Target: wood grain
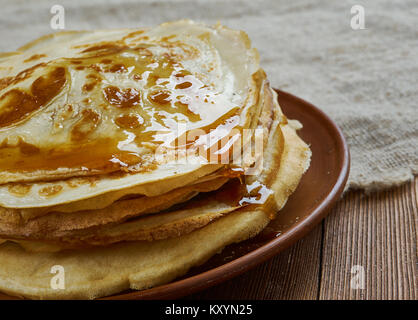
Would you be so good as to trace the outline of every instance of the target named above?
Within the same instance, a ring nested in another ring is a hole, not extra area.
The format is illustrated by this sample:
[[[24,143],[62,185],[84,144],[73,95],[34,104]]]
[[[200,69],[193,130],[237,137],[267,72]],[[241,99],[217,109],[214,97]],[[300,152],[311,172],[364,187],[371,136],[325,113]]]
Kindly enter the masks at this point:
[[[367,195],[362,191],[349,191],[320,226],[316,228],[306,237],[274,258],[241,276],[220,285],[187,297],[187,299],[414,299],[418,299],[417,261],[418,185],[418,177],[413,182],[390,190]],[[364,289],[352,289],[350,285],[353,276],[351,272],[355,264],[364,267]]]
[[[322,233],[322,225],[319,225],[304,238],[300,240],[294,245],[267,262],[234,279],[228,281],[214,288],[189,296],[190,299],[296,299],[316,299],[319,288],[320,262],[320,253]]]
[[[416,247],[417,233],[417,179],[414,183],[390,190],[371,194],[367,196],[360,192],[350,192],[343,201],[339,203],[332,214],[325,220],[322,268],[320,294],[321,299],[417,299],[416,269],[417,255]],[[351,269],[355,264],[364,267],[365,275],[365,284],[364,289],[350,289],[350,281],[352,277]]]

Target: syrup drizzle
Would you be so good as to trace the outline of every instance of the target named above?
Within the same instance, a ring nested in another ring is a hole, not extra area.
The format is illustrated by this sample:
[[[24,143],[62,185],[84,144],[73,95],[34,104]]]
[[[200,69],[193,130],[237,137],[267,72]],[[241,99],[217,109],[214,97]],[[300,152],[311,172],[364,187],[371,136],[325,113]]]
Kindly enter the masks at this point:
[[[4,83],[3,88],[14,85],[0,96],[0,171],[29,172],[39,170],[55,170],[59,168],[81,169],[96,174],[112,172],[136,165],[140,167],[146,166],[147,160],[142,156],[151,154],[159,145],[168,143],[170,135],[180,122],[188,123],[194,128],[201,128],[204,134],[223,125],[225,120],[220,112],[218,119],[210,112],[225,107],[212,87],[185,69],[178,60],[179,55],[166,53],[159,55],[153,54],[151,50],[155,44],[144,43],[130,47],[123,43],[117,42],[96,44],[81,48],[78,56],[71,58],[62,58],[42,63],[23,71],[16,76],[0,79],[0,84]],[[56,141],[38,143],[26,135],[13,136],[7,133],[30,122],[40,111],[48,108],[50,103],[59,96],[67,97],[65,104],[52,115]],[[80,100],[68,101],[73,86],[74,76],[79,73],[85,77],[85,82],[80,85],[82,94]],[[19,87],[19,83],[33,75],[34,71],[43,74],[34,80],[29,89]],[[182,45],[174,42],[161,43],[161,46],[169,48]],[[184,46],[184,56],[197,54]],[[112,85],[112,79],[119,79],[123,85],[118,86]],[[237,110],[239,106],[230,105],[230,110]]]

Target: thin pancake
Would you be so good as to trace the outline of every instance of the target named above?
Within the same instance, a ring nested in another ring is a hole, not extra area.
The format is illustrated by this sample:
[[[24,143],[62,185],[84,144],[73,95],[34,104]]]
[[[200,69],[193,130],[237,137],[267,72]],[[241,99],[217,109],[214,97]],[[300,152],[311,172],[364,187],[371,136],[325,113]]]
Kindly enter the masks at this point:
[[[6,221],[0,221],[0,237],[12,239],[12,238],[23,239],[58,239],[76,230],[83,229],[88,233],[92,232],[91,228],[112,223],[116,223],[132,217],[136,217],[162,211],[174,205],[188,200],[200,192],[207,192],[218,189],[228,180],[225,176],[209,181],[174,190],[164,195],[153,197],[143,197],[118,201],[107,207],[102,209],[65,213],[53,213],[25,222],[16,219],[12,222],[10,218]]]
[[[66,204],[48,207],[15,209],[0,207],[0,221],[13,223],[14,222],[19,223],[43,216],[52,213],[65,213],[89,211],[107,208],[116,201],[127,197],[132,198],[137,197],[146,198],[146,196],[137,195],[138,188],[132,187],[124,190],[108,193],[92,198],[84,200],[72,202]],[[168,190],[167,192],[148,198],[153,198],[157,202],[165,196],[175,190],[174,194],[178,194],[181,190],[183,195],[190,190],[190,186],[206,182],[226,176],[228,171],[225,167],[198,179],[190,184],[173,190],[171,188],[162,188],[161,192]]]
[[[236,123],[245,128],[250,120],[250,116],[258,89],[251,75],[258,70],[258,53],[251,47],[246,34],[219,26],[208,27],[185,20],[160,25],[154,28],[66,32],[44,37],[21,48],[18,54],[3,55],[0,62],[0,184],[11,182],[46,181],[81,176],[101,175],[119,171],[129,172],[160,171],[167,165],[177,167],[160,178],[166,178],[181,172],[183,168],[172,161],[156,163],[155,150],[176,138],[171,134],[178,129],[179,121],[187,125],[187,129],[215,129],[220,125],[219,120],[226,116],[229,120],[237,116]]]
[[[157,241],[147,242],[143,241],[123,243],[88,250],[66,251],[55,253],[29,253],[16,244],[8,243],[0,245],[0,288],[7,293],[32,298],[68,298],[90,299],[108,295],[128,289],[143,289],[166,283],[185,273],[193,266],[199,265],[231,243],[242,241],[257,234],[268,224],[276,206],[280,209],[285,203],[289,194],[294,191],[303,173],[309,165],[310,152],[308,147],[296,134],[295,130],[288,124],[282,127],[285,144],[282,159],[277,173],[271,182],[275,197],[275,204],[268,207],[251,208],[239,210],[210,224],[205,227],[180,237]],[[50,270],[53,265],[64,266],[66,274],[66,290],[53,290],[50,286],[51,275]],[[265,155],[264,168],[274,167],[274,156]]]
[[[153,238],[148,231],[142,232],[142,221],[130,222],[120,226],[90,229],[99,226],[113,222],[118,222],[129,217],[137,216],[152,212],[156,212],[155,207],[160,210],[168,208],[174,203],[171,197],[175,195],[168,193],[167,198],[161,197],[148,201],[149,199],[128,200],[116,202],[112,206],[97,210],[61,214],[57,213],[29,221],[25,223],[9,223],[5,221],[0,224],[0,236],[11,239],[21,239],[64,241],[74,244],[98,244],[101,238],[107,238],[102,243],[108,243],[126,240],[140,240]],[[175,222],[171,221],[171,227],[164,226],[160,223],[160,234],[171,235],[175,234],[179,235],[191,231],[208,223],[235,209],[237,204],[229,204],[230,210],[224,209],[221,214],[218,209],[223,207],[223,203],[212,201],[213,212],[210,212],[210,206],[206,209],[203,203],[199,206],[193,206],[194,213],[171,214],[179,217]],[[267,82],[263,86],[263,96],[260,103],[262,106],[253,125],[265,128],[265,134],[263,143],[267,149],[268,138],[273,134],[269,131],[275,119],[277,133],[270,138],[269,148],[281,150],[283,143],[279,125],[282,120],[282,114],[278,106],[275,102]],[[201,184],[197,187],[193,186],[189,189],[185,187],[177,192],[174,201],[182,202],[193,196],[193,191],[201,191],[203,187],[208,191],[215,190],[225,183],[227,179],[223,178],[214,181],[210,186]],[[152,211],[142,204],[144,200],[154,204]],[[157,216],[146,220],[159,221],[161,217]],[[202,218],[201,210],[206,212],[206,218]],[[175,228],[176,232],[169,232],[170,228]],[[196,216],[198,216],[199,223],[196,223]],[[107,232],[114,235],[108,237]],[[130,234],[124,230],[131,230]],[[280,157],[276,157],[278,162]],[[154,229],[154,234],[158,233]]]

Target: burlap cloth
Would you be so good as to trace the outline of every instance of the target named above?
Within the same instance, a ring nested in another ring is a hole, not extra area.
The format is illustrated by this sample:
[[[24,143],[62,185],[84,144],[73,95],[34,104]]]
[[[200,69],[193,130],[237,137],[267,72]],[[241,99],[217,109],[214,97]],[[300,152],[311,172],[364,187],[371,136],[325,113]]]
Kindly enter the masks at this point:
[[[53,31],[50,27],[50,7],[56,3],[65,7],[65,29],[87,29],[150,26],[166,21],[188,18],[212,24],[218,21],[230,27],[245,30],[259,50],[262,65],[267,72],[273,86],[292,93],[309,101],[321,108],[340,125],[350,146],[352,161],[349,187],[371,190],[400,184],[411,179],[418,170],[418,48],[418,4],[417,0],[387,1],[321,1],[315,0],[279,1],[96,1],[71,0],[67,1],[26,1],[0,0],[0,51],[12,51],[34,38]],[[350,10],[354,4],[364,5],[366,30],[353,30],[350,26],[351,15]]]

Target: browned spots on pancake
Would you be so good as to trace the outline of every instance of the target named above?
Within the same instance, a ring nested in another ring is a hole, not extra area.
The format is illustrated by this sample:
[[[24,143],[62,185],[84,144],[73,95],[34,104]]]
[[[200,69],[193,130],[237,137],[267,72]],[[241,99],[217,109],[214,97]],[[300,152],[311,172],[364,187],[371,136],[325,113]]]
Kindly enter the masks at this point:
[[[89,67],[87,68],[89,68],[99,73],[103,72],[103,71],[100,65],[96,64],[91,64],[87,66]]]
[[[143,172],[150,172],[156,170],[158,168],[158,164],[153,162],[148,164],[139,166],[138,168],[132,171],[133,172],[138,172],[136,173]]]
[[[64,188],[60,185],[51,185],[53,186],[48,186],[41,189],[38,192],[39,195],[45,197],[49,197],[54,196],[60,193],[63,189]]]
[[[166,91],[157,91],[148,95],[149,100],[157,104],[162,105],[166,105],[170,103],[170,93]]]
[[[5,127],[20,121],[26,118],[35,111],[44,106],[61,91],[66,81],[65,68],[59,67],[54,69],[48,74],[46,76],[42,76],[38,78],[33,82],[29,93],[19,89],[13,89],[3,94],[0,98],[0,127]]]
[[[114,43],[112,43],[108,42],[110,43],[105,43],[97,45],[93,45],[81,51],[83,53],[97,51],[109,51],[113,52],[116,49],[120,49],[120,46],[119,46]]]
[[[48,56],[45,54],[35,54],[33,55],[27,59],[25,60],[24,61],[24,62],[28,62],[32,61],[37,60],[39,59]]]
[[[88,57],[100,57],[108,55],[113,54],[119,53],[127,49],[129,49],[129,47],[121,43],[121,42],[116,41],[114,42],[106,42],[99,44],[95,45],[91,45],[91,46],[81,51],[81,53],[85,53],[89,54]]]
[[[74,141],[79,141],[83,140],[89,136],[97,127],[99,123],[100,119],[100,115],[94,111],[90,109],[86,109],[82,111],[82,117],[73,127],[71,131],[71,140]]]
[[[102,79],[99,75],[92,73],[90,74],[89,74],[85,77],[88,79],[97,80],[95,81],[100,81]]]
[[[183,78],[187,75],[191,75],[191,73],[187,70],[181,70],[177,72],[174,76],[178,78]]]
[[[105,72],[119,73],[126,72],[127,70],[126,66],[122,64],[115,64],[106,69],[105,68]]]
[[[57,67],[51,71],[48,75],[37,78],[33,83],[31,87],[31,94],[35,97],[38,104],[43,105],[48,102],[60,92],[64,85],[66,81],[66,71],[64,67]]]
[[[91,92],[102,79],[100,75],[93,73],[91,73],[86,76],[86,77],[89,81],[84,84],[82,88],[82,89],[84,93],[89,92]]]
[[[134,49],[139,52],[140,55],[147,57],[151,57],[153,55],[152,51],[145,47],[139,46]]]
[[[9,193],[10,193],[16,196],[24,196],[29,193],[32,187],[32,185],[28,184],[11,184],[13,185],[9,185],[8,188]]]
[[[6,78],[1,78],[0,81],[0,90],[4,89],[5,88],[11,84],[14,78],[15,77],[4,77]]]
[[[176,106],[179,108],[188,108],[188,104],[184,103],[180,101],[176,101],[175,103],[175,107]]]
[[[161,78],[161,76],[157,74],[153,74],[153,73],[149,75],[148,74],[147,83],[147,87],[151,87],[155,85],[156,85],[157,81]]]
[[[163,107],[164,111],[168,112],[172,114],[176,114],[177,113],[182,114],[188,117],[190,121],[195,122],[201,120],[200,115],[194,113],[189,109],[189,105],[180,101],[177,101],[172,104],[170,92],[163,90],[160,90],[152,92],[148,95],[148,99],[153,103],[159,106],[159,107]]]
[[[94,176],[90,176],[92,177],[85,177],[73,179],[66,180],[65,182],[68,186],[72,188],[76,188],[83,185],[88,184],[93,187],[94,185],[95,187],[97,180],[98,182],[98,178]]]
[[[120,127],[124,129],[134,129],[139,127],[140,126],[140,122],[137,116],[133,115],[124,115],[120,116],[115,119],[115,123]]]
[[[128,175],[128,173],[127,172],[119,171],[115,171],[117,172],[110,173],[108,176],[108,178],[113,179],[119,179],[124,177]]]
[[[166,36],[161,38],[161,41],[167,41],[176,37],[176,35],[169,35],[171,36]]]
[[[200,115],[198,114],[193,113],[189,108],[189,105],[181,102],[182,101],[177,101],[173,104],[176,106],[176,111],[181,113],[187,116],[190,121],[195,122],[200,121],[201,119]]]
[[[54,121],[54,127],[58,128],[56,129],[61,129],[64,127],[64,123],[69,119],[70,119],[74,112],[73,106],[70,104],[66,104],[62,107],[62,111],[59,112],[58,116]]]
[[[37,147],[24,141],[22,138],[19,138],[19,141],[17,145],[20,149],[20,152],[24,155],[31,155],[36,154],[40,152],[40,149]]]
[[[13,89],[3,94],[0,98],[0,127],[8,126],[23,119],[39,108],[39,106],[33,96],[22,91],[18,89]]]
[[[84,84],[82,88],[83,92],[89,92],[93,90],[97,83],[95,82],[91,82]]]
[[[18,73],[14,78],[13,84],[23,80],[27,79],[37,68],[46,66],[48,64],[44,63],[39,63]]]
[[[63,189],[64,188],[60,185],[51,185],[53,186],[48,186],[41,189],[38,192],[39,195],[45,197],[49,197],[54,196],[60,193]]]
[[[24,119],[37,110],[44,106],[60,92],[66,82],[66,70],[62,67],[56,67],[45,76],[38,77],[32,84],[30,89],[30,93],[24,91],[20,89],[13,89],[3,94],[0,98],[0,127],[3,127],[11,125]],[[13,81],[16,81],[16,77]]]
[[[109,86],[104,89],[103,92],[105,99],[112,105],[122,108],[128,108],[136,106],[140,103],[140,93],[135,89],[131,88],[123,89],[123,90],[114,86]]]
[[[0,145],[0,151],[4,149],[7,155],[9,150],[9,153],[11,149],[16,149],[23,155],[28,156],[36,154],[38,154],[41,150],[37,147],[24,141],[20,136],[17,143],[15,144],[9,144],[5,139]]]
[[[85,183],[91,184],[90,185],[91,187],[95,187],[97,183],[98,180],[99,182],[99,177],[93,176],[89,176],[91,177],[85,177],[81,179],[85,181]]]
[[[16,84],[26,79],[38,68],[43,67],[47,65],[46,63],[39,63],[18,73],[16,76],[12,77],[12,80],[8,82],[10,83],[8,84]]]
[[[122,40],[123,41],[127,39],[133,38],[141,35],[144,33],[144,30],[136,30],[138,31],[134,31],[123,37]]]
[[[176,89],[184,89],[188,88],[192,86],[192,83],[187,81],[176,85],[175,88]]]
[[[72,179],[65,181],[66,185],[70,187],[71,188],[75,188],[83,184],[84,183],[80,183],[79,179],[70,180]]]

